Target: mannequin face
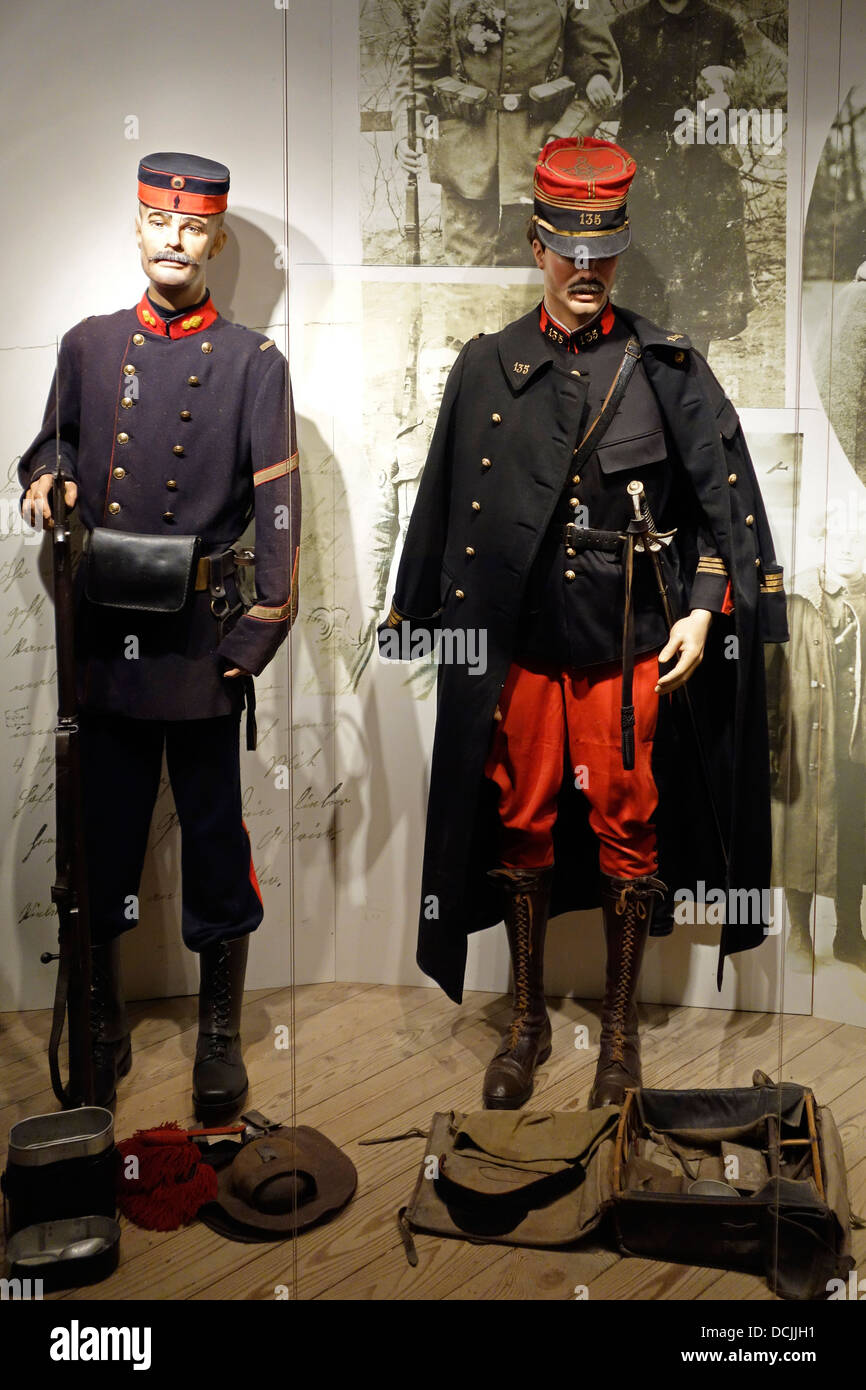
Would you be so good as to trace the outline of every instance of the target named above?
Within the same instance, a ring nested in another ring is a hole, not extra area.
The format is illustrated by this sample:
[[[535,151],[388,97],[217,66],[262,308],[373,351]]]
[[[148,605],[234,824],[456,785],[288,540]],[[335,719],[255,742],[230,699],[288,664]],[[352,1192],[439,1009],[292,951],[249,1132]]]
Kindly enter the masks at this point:
[[[226,240],[222,213],[205,216],[186,213],[172,213],[140,204],[136,225],[136,238],[141,254],[141,265],[150,282],[151,292],[156,302],[172,307],[179,307],[194,303],[204,295],[206,287],[206,269],[208,260],[219,254]]]
[[[619,257],[615,256],[591,260],[585,267],[576,268],[574,260],[562,256],[545,246],[536,238],[532,244],[535,260],[544,277],[544,302],[549,312],[561,323],[572,331],[586,323],[603,307],[609,297]]]

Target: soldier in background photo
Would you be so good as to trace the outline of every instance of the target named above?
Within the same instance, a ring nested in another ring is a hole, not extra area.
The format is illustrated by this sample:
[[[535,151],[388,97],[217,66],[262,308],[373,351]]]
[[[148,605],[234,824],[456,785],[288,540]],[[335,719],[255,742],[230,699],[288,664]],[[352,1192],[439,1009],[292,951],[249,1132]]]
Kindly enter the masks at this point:
[[[616,17],[609,26],[622,58],[623,100],[617,140],[632,152],[641,170],[630,199],[636,232],[628,263],[624,264],[617,286],[622,297],[652,320],[674,323],[688,333],[695,347],[706,356],[711,340],[734,337],[746,327],[754,303],[745,241],[744,200],[738,169],[730,161],[731,151],[710,143],[678,143],[675,137],[680,110],[697,111],[698,100],[707,101],[707,112],[729,105],[728,88],[747,60],[737,21],[718,7],[701,0],[652,0]]]
[[[441,186],[442,244],[446,263],[460,265],[524,265],[528,186],[539,150],[551,139],[592,133],[614,103],[620,80],[619,59],[606,22],[568,0],[427,0],[419,20],[413,62],[407,53],[401,66],[394,111],[397,161],[410,176],[418,174],[427,158],[430,181]],[[407,107],[414,100],[418,137],[414,149],[409,138]]]
[[[42,427],[19,463],[25,516],[51,520],[51,495],[58,451],[67,477],[66,502],[79,507],[89,549],[77,575],[76,653],[81,730],[82,793],[92,947],[91,1023],[97,1104],[109,1104],[131,1064],[131,1043],[121,984],[119,937],[138,921],[138,895],[151,817],[159,788],[163,749],[182,833],[182,939],[200,959],[199,1030],[193,1074],[193,1102],[199,1118],[216,1123],[242,1106],[248,1082],[241,1052],[240,1023],[249,936],[263,920],[263,907],[242,814],[239,731],[243,703],[248,707],[247,744],[254,747],[252,676],[262,672],[286,638],[297,607],[300,490],[287,363],[271,339],[222,318],[207,291],[207,264],[224,246],[229,170],[220,163],[187,154],[159,153],[139,163],[136,235],[148,287],[135,307],[85,319],[64,335]],[[232,547],[256,516],[256,602],[246,610],[240,595],[237,568],[248,556]]]
[[[388,583],[395,552],[402,547],[436,422],[446,381],[462,345],[458,338],[447,336],[421,343],[417,353],[417,367],[409,363],[409,416],[394,440],[394,456],[386,478],[382,478],[378,512],[373,523],[371,550],[374,561],[374,587],[369,605],[371,612],[363,631],[357,660],[352,671],[351,688],[355,689],[375,647],[376,630],[388,590]],[[420,681],[421,694],[426,695],[431,687],[431,670],[426,665],[421,673],[413,672],[414,682]]]
[[[862,932],[861,909],[866,867],[866,706],[864,682],[864,624],[866,620],[866,536],[860,530],[828,525],[824,566],[800,576],[790,600],[792,644],[790,653],[774,652],[768,668],[768,695],[771,709],[778,708],[774,793],[784,813],[777,823],[776,863],[785,889],[791,920],[790,949],[805,960],[813,957],[811,922],[814,893],[835,898],[836,926],[832,950],[835,959],[866,971],[866,942]]]

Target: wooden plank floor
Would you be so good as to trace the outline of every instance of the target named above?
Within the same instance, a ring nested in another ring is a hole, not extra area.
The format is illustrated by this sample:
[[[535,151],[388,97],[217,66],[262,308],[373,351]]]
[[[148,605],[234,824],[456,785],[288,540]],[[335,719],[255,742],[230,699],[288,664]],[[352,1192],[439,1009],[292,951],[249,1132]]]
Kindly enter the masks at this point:
[[[774,1297],[758,1277],[624,1257],[600,1243],[555,1253],[416,1236],[419,1267],[409,1267],[396,1227],[396,1210],[408,1200],[426,1147],[420,1138],[366,1147],[359,1140],[428,1128],[433,1111],[479,1108],[481,1079],[510,1007],[504,996],[475,993],[459,1008],[432,989],[340,984],[248,992],[244,1010],[245,1055],[251,1079],[250,1104],[280,1122],[313,1125],[345,1150],[359,1170],[359,1190],[350,1206],[330,1223],[278,1244],[244,1245],[225,1240],[199,1223],[171,1234],[147,1232],[123,1221],[120,1268],[109,1280],[61,1299],[271,1300],[282,1285],[300,1299],[566,1300],[582,1285],[594,1300],[768,1300]],[[785,1017],[781,1045],[778,1016],[644,1004],[641,1014],[645,1082],[658,1087],[749,1085],[756,1066],[781,1077],[813,1086],[820,1104],[831,1106],[845,1145],[852,1209],[866,1211],[866,1030],[799,1015]],[[189,1083],[195,1044],[195,1000],[185,998],[132,1005],[134,1071],[121,1083],[116,1120],[117,1139],[166,1120],[191,1121]],[[0,1149],[4,1160],[9,1128],[16,1120],[57,1108],[48,1086],[45,1050],[50,1022],[48,1011],[0,1015]],[[586,1103],[596,1053],[574,1047],[578,1024],[598,1034],[598,1004],[567,999],[552,1005],[555,1050],[540,1072],[532,1109],[574,1109]],[[857,1266],[866,1264],[866,1230],[852,1235]],[[294,1029],[294,1050],[278,1046],[283,1025]]]

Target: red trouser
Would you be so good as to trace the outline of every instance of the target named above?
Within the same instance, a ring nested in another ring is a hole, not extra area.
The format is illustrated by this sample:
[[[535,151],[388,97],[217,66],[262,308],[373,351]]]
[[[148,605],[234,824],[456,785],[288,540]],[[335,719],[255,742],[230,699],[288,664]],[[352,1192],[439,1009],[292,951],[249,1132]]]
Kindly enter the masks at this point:
[[[627,772],[622,765],[620,720],[621,668],[618,662],[574,672],[512,665],[498,704],[503,718],[495,728],[484,772],[500,789],[499,815],[502,827],[502,865],[513,868],[543,868],[553,864],[553,830],[563,773],[566,735],[573,775],[590,802],[589,823],[600,841],[599,866],[604,874],[628,879],[657,872],[656,833],[650,821],[659,800],[650,765],[659,699],[654,689],[659,674],[656,652],[635,658],[633,692],[635,711],[635,767]]]

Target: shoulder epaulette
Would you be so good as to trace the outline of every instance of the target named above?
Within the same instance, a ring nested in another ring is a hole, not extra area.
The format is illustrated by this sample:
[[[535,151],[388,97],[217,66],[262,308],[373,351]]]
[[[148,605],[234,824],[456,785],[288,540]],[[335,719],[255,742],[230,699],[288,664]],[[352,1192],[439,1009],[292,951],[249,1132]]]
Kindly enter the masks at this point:
[[[274,339],[268,339],[259,345],[259,350],[263,352],[272,346],[274,346]]]

